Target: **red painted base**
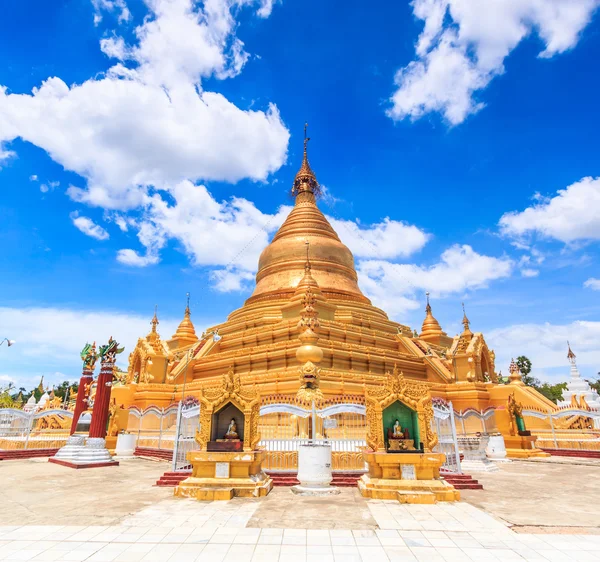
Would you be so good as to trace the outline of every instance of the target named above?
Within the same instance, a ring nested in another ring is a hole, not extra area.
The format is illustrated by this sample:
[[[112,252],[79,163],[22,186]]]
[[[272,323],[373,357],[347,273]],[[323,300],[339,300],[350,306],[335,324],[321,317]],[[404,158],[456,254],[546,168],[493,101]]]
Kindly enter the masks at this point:
[[[76,469],[93,468],[105,467],[114,466],[119,466],[119,461],[91,463],[80,464],[53,458],[48,458],[49,462],[60,465]]]

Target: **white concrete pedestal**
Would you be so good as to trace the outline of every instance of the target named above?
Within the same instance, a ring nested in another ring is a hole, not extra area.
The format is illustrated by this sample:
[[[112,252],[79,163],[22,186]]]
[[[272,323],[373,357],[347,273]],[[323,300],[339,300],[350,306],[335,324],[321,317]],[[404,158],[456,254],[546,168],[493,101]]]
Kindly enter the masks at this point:
[[[67,440],[66,445],[59,449],[53,458],[66,461],[71,461],[74,459],[85,450],[85,443],[86,435],[71,435]]]
[[[136,436],[132,434],[126,434],[118,434],[117,439],[115,450],[115,458],[120,459],[127,459],[134,458],[134,454],[136,443]]]
[[[297,477],[300,482],[300,485],[292,487],[292,492],[299,495],[305,495],[314,496],[338,494],[341,493],[339,489],[330,485],[333,479],[331,465],[331,445],[327,443],[314,442],[306,444],[300,445],[298,455],[298,473]]]
[[[497,434],[490,435],[488,444],[486,450],[486,454],[489,459],[495,462],[511,462],[507,457],[506,448],[503,435],[499,433]]]
[[[464,454],[464,458],[461,462],[461,468],[465,473],[478,472],[494,472],[499,470],[498,466],[487,458],[486,451],[490,435],[484,434],[483,435],[470,437],[458,437],[458,445]]]
[[[116,466],[120,463],[114,460],[106,448],[106,441],[102,438],[86,438],[83,436],[72,436],[67,440],[67,445],[57,452],[55,456],[50,458],[49,462],[73,468],[85,468],[111,466]],[[85,446],[81,445],[85,439]]]

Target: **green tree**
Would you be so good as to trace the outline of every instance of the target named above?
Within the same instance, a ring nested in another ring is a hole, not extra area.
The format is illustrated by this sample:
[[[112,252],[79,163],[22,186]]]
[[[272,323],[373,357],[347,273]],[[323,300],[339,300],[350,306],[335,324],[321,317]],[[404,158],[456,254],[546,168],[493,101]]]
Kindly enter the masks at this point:
[[[530,376],[532,368],[532,364],[530,360],[525,356],[520,356],[516,358],[516,363],[519,368],[520,372],[522,376],[522,382],[529,386],[540,386],[540,381],[534,377]]]
[[[548,383],[544,383],[540,386],[535,386],[536,390],[550,400],[555,403],[563,399],[563,392],[567,387],[567,383],[559,383],[552,385]]]

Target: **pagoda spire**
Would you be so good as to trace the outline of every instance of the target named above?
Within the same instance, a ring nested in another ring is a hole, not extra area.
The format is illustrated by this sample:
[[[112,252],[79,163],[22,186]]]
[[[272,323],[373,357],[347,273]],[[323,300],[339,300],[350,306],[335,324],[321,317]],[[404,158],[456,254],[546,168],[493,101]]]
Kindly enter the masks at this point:
[[[426,316],[423,322],[421,330],[421,337],[426,336],[436,336],[445,335],[439,323],[435,318],[432,313],[432,309],[430,304],[429,297],[430,293],[426,291]]]
[[[470,322],[467,317],[465,309],[464,302],[462,303],[463,313],[463,318],[462,323],[464,327],[463,334],[461,335],[473,335],[471,330],[470,329]]]
[[[159,321],[157,317],[157,305],[155,305],[154,315],[151,321],[151,327],[152,325],[151,333],[157,333],[157,326],[159,323]]]
[[[189,303],[190,303],[190,293],[188,292],[186,296],[187,298],[186,303],[186,307],[184,313],[184,317],[178,327],[176,332],[173,336],[173,339],[177,339],[189,342],[194,342],[198,340],[195,329],[190,317],[191,315]]]
[[[307,136],[307,130],[308,124],[305,122],[304,131],[304,147],[303,160],[300,168],[295,177],[292,189],[292,194],[297,197],[296,202],[296,203],[305,202],[306,197],[304,197],[300,200],[298,196],[302,194],[312,194],[312,202],[314,202],[314,197],[319,196],[321,192],[320,186],[317,181],[316,176],[310,166],[307,155],[307,145],[311,138]]]

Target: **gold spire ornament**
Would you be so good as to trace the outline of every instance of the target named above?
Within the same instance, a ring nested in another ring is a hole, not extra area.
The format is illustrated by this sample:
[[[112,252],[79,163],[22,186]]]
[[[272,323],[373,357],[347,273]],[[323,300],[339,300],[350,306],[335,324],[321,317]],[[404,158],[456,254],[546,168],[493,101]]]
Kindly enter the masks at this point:
[[[323,357],[323,351],[317,344],[319,338],[318,333],[320,326],[318,319],[318,313],[315,308],[316,300],[310,285],[306,290],[302,301],[303,307],[298,327],[302,332],[299,337],[302,344],[297,350],[296,357],[301,365],[299,369],[300,379],[300,388],[297,393],[297,397],[308,402],[319,401],[323,399],[323,394],[319,387],[320,381],[320,369],[318,365]],[[310,263],[308,259],[308,244],[307,246],[307,274],[310,275]]]
[[[511,361],[509,368],[510,375],[509,376],[509,384],[522,384],[522,376],[518,365],[513,358]]]
[[[425,337],[425,339],[433,337],[442,336],[447,335],[443,331],[439,323],[435,318],[432,313],[432,309],[430,304],[429,297],[430,293],[426,291],[426,316],[424,320],[422,325],[420,337]]]
[[[179,340],[184,344],[196,342],[198,338],[196,334],[195,329],[190,317],[191,315],[189,303],[190,303],[190,292],[185,295],[187,296],[186,307],[184,313],[184,317],[172,338]]]
[[[304,130],[304,147],[303,160],[300,168],[296,175],[292,189],[292,195],[297,196],[302,193],[309,193],[316,197],[317,197],[321,194],[321,190],[315,175],[310,166],[307,156],[307,145],[311,138],[307,136],[307,123],[305,123]]]

